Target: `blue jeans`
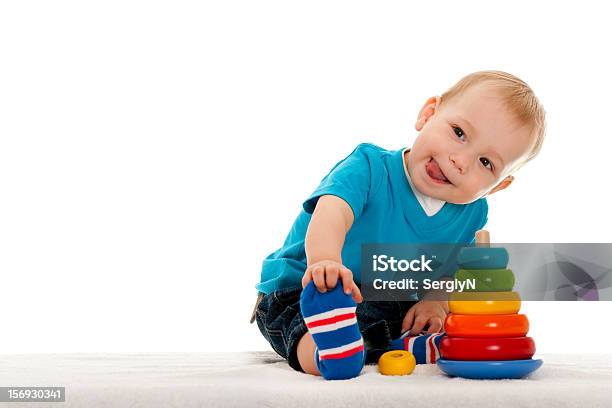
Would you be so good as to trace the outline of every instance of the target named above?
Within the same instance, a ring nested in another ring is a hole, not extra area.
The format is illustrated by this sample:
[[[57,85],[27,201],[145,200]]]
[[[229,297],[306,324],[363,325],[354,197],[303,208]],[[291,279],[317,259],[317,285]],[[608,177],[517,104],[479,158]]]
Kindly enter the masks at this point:
[[[297,345],[302,336],[308,331],[300,311],[300,301],[301,287],[293,287],[276,291],[264,296],[256,309],[256,319],[259,329],[276,353],[287,360],[289,365],[297,371],[303,371],[297,357]],[[356,314],[359,328],[364,340],[366,355],[366,364],[376,363],[381,355],[387,350],[392,339],[399,337],[403,320],[408,309],[417,302],[411,301],[392,301],[363,302],[357,305]]]

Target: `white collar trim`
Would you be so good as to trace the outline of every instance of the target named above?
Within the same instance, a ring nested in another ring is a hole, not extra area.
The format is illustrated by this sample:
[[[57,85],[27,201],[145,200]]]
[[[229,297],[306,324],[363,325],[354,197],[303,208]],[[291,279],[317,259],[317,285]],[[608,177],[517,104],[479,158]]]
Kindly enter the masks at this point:
[[[412,182],[407,169],[406,163],[405,152],[411,149],[407,148],[402,151],[402,158],[404,170],[407,180],[417,199],[426,214],[431,217],[441,210],[446,202],[432,197],[426,196],[416,189]]]

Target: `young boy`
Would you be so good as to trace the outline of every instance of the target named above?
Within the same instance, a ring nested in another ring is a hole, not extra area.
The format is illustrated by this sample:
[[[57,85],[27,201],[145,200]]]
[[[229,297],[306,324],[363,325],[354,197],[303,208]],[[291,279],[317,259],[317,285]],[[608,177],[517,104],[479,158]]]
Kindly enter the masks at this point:
[[[484,71],[467,75],[441,96],[429,98],[418,114],[415,128],[419,133],[412,148],[390,151],[368,144],[362,144],[334,167],[304,204],[282,247],[264,260],[258,289],[260,297],[255,313],[258,327],[277,353],[286,358],[291,368],[328,379],[343,379],[357,376],[365,363],[375,362],[385,350],[407,348],[414,353],[418,363],[435,362],[441,329],[448,310],[447,301],[428,299],[428,293],[417,302],[363,302],[360,290],[360,249],[362,243],[405,242],[426,243],[472,243],[475,234],[487,221],[487,196],[507,188],[512,182],[515,171],[538,154],[544,138],[545,113],[536,96],[526,83],[512,75],[497,71]]]

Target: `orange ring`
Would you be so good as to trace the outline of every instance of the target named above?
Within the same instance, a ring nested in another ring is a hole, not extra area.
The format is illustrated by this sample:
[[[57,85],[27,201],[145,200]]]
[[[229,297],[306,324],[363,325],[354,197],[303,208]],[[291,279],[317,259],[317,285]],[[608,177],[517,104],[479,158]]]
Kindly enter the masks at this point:
[[[498,337],[522,337],[526,335],[529,329],[529,322],[527,316],[523,314],[478,315],[450,314],[445,321],[445,331],[448,336],[472,338],[475,337],[487,338]]]

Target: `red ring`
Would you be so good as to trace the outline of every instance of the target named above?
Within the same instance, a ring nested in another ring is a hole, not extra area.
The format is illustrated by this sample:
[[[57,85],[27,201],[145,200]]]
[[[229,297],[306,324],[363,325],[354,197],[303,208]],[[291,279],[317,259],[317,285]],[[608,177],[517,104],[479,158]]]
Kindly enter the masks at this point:
[[[444,359],[453,360],[521,360],[529,359],[535,354],[535,343],[531,337],[497,338],[466,338],[446,336],[442,338],[440,345],[440,354]]]

